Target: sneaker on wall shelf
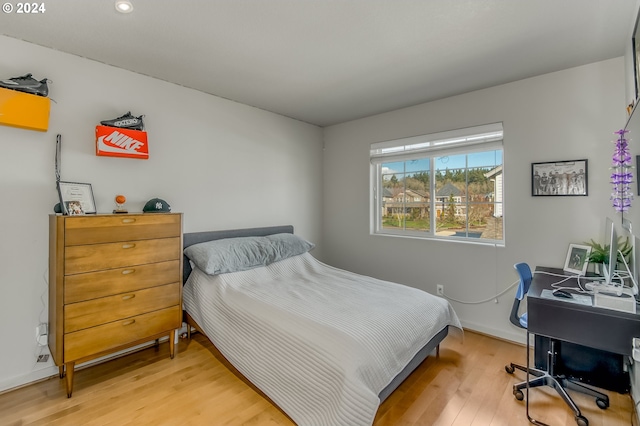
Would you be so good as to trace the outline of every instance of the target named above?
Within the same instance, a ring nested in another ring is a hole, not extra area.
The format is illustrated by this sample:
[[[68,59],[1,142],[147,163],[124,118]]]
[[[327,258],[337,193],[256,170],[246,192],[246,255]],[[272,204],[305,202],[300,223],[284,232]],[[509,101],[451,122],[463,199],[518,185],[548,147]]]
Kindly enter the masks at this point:
[[[45,97],[48,97],[48,87],[47,83],[49,82],[47,78],[45,78],[39,81],[32,77],[31,72],[23,76],[0,80],[0,87]]]
[[[123,115],[114,119],[106,120],[101,121],[100,123],[105,126],[143,131],[144,130],[143,115],[137,117],[132,115],[130,111]]]

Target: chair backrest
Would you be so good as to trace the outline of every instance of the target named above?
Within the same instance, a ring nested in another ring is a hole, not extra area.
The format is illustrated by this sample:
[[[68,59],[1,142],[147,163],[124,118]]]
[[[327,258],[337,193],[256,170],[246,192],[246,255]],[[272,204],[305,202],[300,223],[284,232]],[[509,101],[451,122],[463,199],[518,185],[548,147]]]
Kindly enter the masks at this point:
[[[521,323],[518,313],[520,303],[528,292],[532,279],[532,274],[529,265],[523,262],[515,264],[514,267],[518,273],[520,278],[520,282],[516,294],[512,308],[510,318],[511,323],[521,328],[526,328]]]

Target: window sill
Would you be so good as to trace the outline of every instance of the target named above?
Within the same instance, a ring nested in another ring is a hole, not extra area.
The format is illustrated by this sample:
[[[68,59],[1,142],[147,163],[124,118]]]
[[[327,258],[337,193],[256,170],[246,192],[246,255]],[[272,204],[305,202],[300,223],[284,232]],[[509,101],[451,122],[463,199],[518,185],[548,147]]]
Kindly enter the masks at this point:
[[[427,234],[423,235],[411,232],[395,231],[386,231],[370,232],[370,235],[375,236],[398,238],[404,238],[422,240],[430,240],[442,242],[461,243],[466,244],[487,246],[496,247],[505,247],[505,240],[473,239],[466,237],[460,237],[442,236]]]

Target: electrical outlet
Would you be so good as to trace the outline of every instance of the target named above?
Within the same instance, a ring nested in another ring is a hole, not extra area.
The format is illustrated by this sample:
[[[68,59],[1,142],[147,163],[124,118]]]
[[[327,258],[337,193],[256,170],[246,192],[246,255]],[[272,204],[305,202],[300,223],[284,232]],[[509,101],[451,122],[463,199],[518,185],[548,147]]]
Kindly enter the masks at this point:
[[[47,362],[49,358],[49,354],[42,354],[38,356],[37,361],[38,362]]]
[[[442,296],[444,295],[444,286],[439,284],[437,286],[437,295]]]
[[[47,323],[40,323],[36,328],[36,334],[38,337],[42,335],[46,335],[48,334],[47,329]]]
[[[48,328],[47,323],[40,323],[36,328],[36,342],[37,342],[39,346],[45,346],[47,345],[48,337]]]

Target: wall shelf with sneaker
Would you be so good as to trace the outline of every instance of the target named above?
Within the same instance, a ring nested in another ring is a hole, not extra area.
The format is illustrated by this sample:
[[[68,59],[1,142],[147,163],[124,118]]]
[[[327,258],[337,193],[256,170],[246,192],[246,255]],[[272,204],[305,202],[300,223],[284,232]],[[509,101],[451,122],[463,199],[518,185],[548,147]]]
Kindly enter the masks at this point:
[[[0,124],[15,127],[32,130],[43,131],[47,131],[48,127],[50,107],[50,99],[46,97],[3,88],[0,86]]]
[[[135,117],[129,112],[115,119],[100,121],[101,125],[96,126],[96,156],[103,156],[120,157],[142,159],[149,159],[149,154],[147,136],[142,119],[143,116]]]
[[[32,130],[45,131],[48,129],[48,125],[50,105],[48,85],[49,81],[47,78],[36,80],[30,73],[22,76],[9,78],[0,80],[0,124]]]

